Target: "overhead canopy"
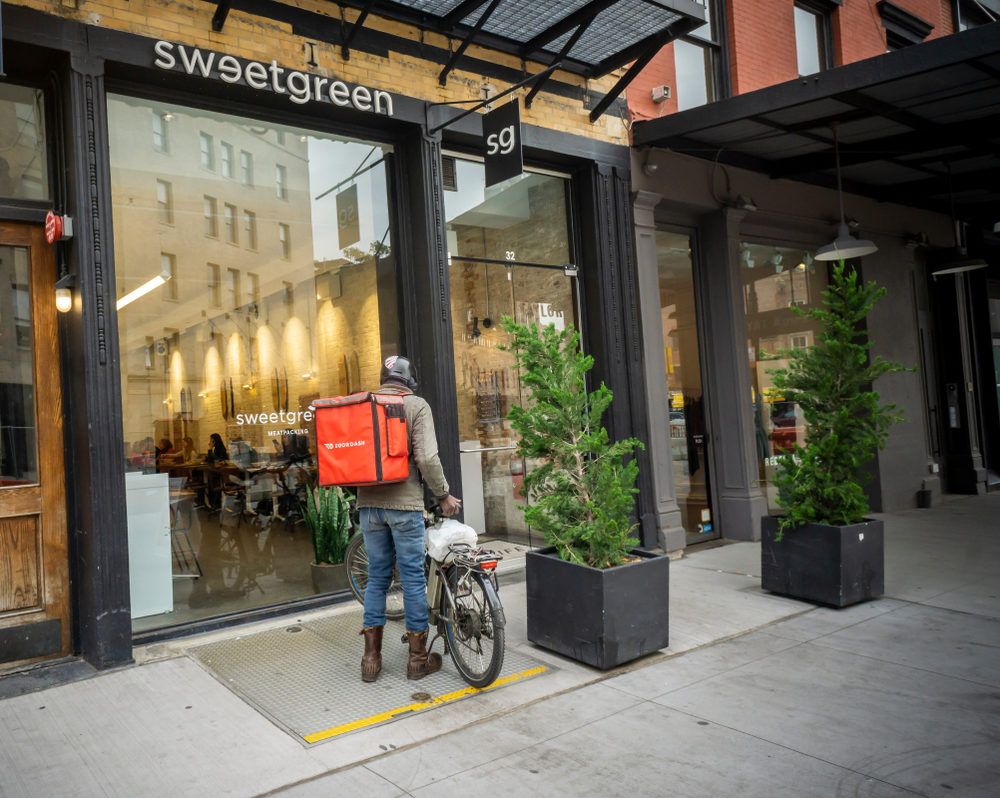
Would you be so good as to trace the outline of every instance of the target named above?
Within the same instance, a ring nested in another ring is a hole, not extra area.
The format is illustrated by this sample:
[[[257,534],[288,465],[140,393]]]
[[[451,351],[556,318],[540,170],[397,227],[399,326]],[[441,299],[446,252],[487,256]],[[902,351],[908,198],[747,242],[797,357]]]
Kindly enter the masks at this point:
[[[631,63],[629,70],[594,108],[590,118],[596,119],[664,45],[706,23],[703,4],[692,0],[337,0],[336,5],[356,8],[361,12],[352,25],[345,26],[340,42],[344,57],[349,59],[350,49],[371,14],[401,21],[459,39],[459,44],[439,76],[442,86],[471,43],[547,65],[558,62],[564,70],[593,79]],[[230,8],[246,5],[238,0],[214,0],[216,8],[211,27],[221,31]],[[267,15],[266,9],[255,11]]]
[[[1000,219],[1000,23],[995,23],[650,121],[637,122],[633,127],[633,145],[661,147],[783,178],[830,186],[835,185],[834,125],[837,129],[845,190],[884,201],[947,211],[952,195],[957,217],[992,224]]]

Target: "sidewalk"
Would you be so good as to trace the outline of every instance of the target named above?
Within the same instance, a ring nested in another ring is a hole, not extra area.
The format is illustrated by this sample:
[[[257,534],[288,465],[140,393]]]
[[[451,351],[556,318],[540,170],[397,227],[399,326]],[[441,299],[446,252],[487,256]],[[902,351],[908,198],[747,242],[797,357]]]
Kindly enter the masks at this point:
[[[804,796],[997,795],[1000,767],[1000,493],[950,499],[935,508],[887,515],[887,598],[837,612],[765,594],[759,587],[759,546],[747,542],[701,551],[671,565],[671,648],[620,671],[604,674],[534,647],[525,641],[523,583],[505,584],[501,591],[508,619],[508,647],[551,666],[541,676],[309,747],[276,726],[184,654],[186,647],[250,631],[231,632],[136,650],[140,665],[0,702],[0,796],[191,796],[466,795],[478,790],[491,794],[575,795]],[[272,629],[309,618],[270,622]],[[342,606],[318,615],[355,611]]]

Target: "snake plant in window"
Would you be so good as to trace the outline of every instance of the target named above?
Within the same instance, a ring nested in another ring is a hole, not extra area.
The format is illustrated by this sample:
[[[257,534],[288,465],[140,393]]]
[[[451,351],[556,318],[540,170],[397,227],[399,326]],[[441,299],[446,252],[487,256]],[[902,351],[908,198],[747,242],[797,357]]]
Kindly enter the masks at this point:
[[[311,531],[316,565],[334,565],[343,563],[344,555],[350,535],[351,524],[349,503],[352,497],[338,487],[313,487],[307,493],[307,499],[303,507],[303,515]]]

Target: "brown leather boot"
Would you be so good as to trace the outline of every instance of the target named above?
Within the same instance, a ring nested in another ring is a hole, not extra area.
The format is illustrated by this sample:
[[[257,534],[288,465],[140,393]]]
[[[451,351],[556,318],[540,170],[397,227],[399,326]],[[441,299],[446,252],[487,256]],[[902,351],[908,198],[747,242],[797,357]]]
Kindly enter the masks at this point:
[[[375,626],[373,627],[365,627],[359,634],[364,635],[365,648],[362,660],[362,681],[367,682],[374,682],[381,669],[382,663],[381,651],[384,626]]]
[[[407,666],[407,679],[415,680],[440,670],[442,663],[441,656],[437,653],[427,653],[426,646],[428,631],[419,632],[406,631],[409,645],[409,658]]]

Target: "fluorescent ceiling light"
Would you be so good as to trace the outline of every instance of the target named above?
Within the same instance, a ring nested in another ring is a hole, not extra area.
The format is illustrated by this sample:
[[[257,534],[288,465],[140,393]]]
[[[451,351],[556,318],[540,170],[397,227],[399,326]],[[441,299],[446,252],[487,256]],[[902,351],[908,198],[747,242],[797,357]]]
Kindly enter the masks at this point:
[[[160,286],[164,284],[167,280],[163,275],[156,275],[156,276],[127,294],[118,299],[116,305],[116,310],[120,310],[124,307]]]

